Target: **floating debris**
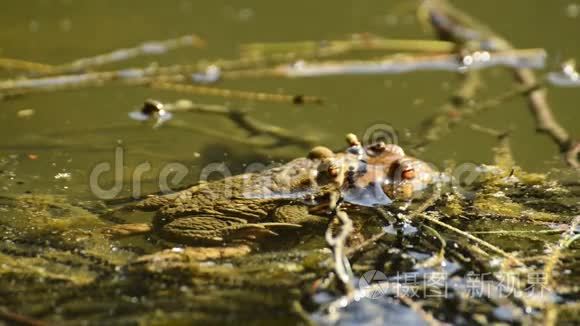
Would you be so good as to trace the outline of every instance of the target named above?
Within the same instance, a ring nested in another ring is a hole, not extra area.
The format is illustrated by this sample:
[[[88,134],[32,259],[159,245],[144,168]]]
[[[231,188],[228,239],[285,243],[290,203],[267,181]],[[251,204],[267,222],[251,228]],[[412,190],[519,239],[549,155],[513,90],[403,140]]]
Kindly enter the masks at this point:
[[[164,105],[160,102],[152,99],[147,99],[142,108],[137,111],[133,111],[129,113],[129,117],[135,120],[140,121],[149,121],[154,120],[155,122],[153,128],[157,128],[166,121],[170,120],[172,117],[171,113],[164,109]]]
[[[566,15],[570,18],[578,18],[576,17],[580,16],[580,4],[576,3],[571,3],[567,5],[565,11],[566,11]]]
[[[246,131],[251,136],[256,136],[260,135],[272,138],[274,142],[269,141],[265,143],[260,141],[249,138],[243,140],[229,134],[223,134],[210,129],[205,129],[193,128],[175,121],[170,126],[197,132],[202,132],[210,135],[215,138],[222,138],[239,142],[249,145],[270,147],[276,145],[294,144],[306,148],[310,148],[315,144],[315,140],[311,137],[303,135],[298,135],[284,128],[257,120],[249,116],[247,111],[233,108],[225,105],[206,104],[196,103],[186,99],[181,99],[171,103],[162,103],[152,99],[146,101],[142,109],[138,111],[129,112],[129,116],[135,120],[142,121],[146,121],[155,118],[149,112],[159,115],[160,110],[163,117],[161,122],[155,125],[158,126],[162,123],[171,119],[172,114],[183,113],[191,113],[217,115],[225,117],[229,119],[241,129]],[[202,155],[199,153],[194,153],[195,158]]]
[[[192,74],[192,81],[195,83],[208,84],[217,82],[220,79],[221,75],[221,70],[218,66],[214,65],[209,65],[203,73],[196,73]]]
[[[574,60],[568,60],[562,64],[560,71],[556,72],[552,72],[548,74],[548,81],[553,85],[563,87],[580,87],[580,75],[576,68],[576,64]]]
[[[60,180],[58,179],[70,180],[72,177],[71,173],[67,172],[60,172],[62,173],[57,173],[54,177],[54,179]]]
[[[20,110],[17,112],[17,116],[20,118],[28,118],[32,117],[35,113],[35,110],[31,109],[22,109],[24,110]]]

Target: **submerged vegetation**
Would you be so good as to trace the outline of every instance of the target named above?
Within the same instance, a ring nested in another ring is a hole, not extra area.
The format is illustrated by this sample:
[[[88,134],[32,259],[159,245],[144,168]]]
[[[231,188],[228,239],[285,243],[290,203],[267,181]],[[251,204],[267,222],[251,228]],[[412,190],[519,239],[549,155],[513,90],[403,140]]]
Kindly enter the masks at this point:
[[[318,96],[228,89],[213,85],[223,80],[407,73],[419,70],[443,70],[456,72],[462,82],[452,98],[414,130],[400,135],[399,143],[404,151],[420,157],[424,150],[462,125],[491,138],[496,144],[488,150],[494,159],[491,163],[464,165],[449,160],[438,179],[416,200],[388,206],[357,205],[340,192],[331,193],[323,208],[315,207],[326,222],[299,229],[291,215],[284,223],[264,223],[273,226],[294,226],[275,231],[260,229],[271,237],[257,245],[249,233],[233,246],[189,246],[168,241],[158,234],[137,230],[139,235],[118,240],[103,230],[130,230],[123,226],[133,198],[75,201],[59,194],[3,194],[0,199],[0,323],[30,325],[92,323],[143,324],[252,322],[265,323],[281,320],[289,324],[408,324],[413,325],[466,324],[575,324],[580,320],[579,283],[580,184],[578,178],[580,142],[556,120],[546,96],[546,88],[578,85],[578,75],[572,61],[565,62],[561,70],[538,78],[533,70],[545,66],[546,52],[542,49],[518,49],[463,11],[442,0],[424,0],[417,5],[418,21],[431,29],[438,40],[397,40],[361,33],[344,40],[245,44],[240,58],[211,60],[170,66],[154,65],[101,71],[102,66],[142,56],[159,55],[181,47],[204,47],[207,42],[193,35],[157,41],[56,65],[0,57],[0,68],[20,74],[0,81],[0,101],[13,101],[39,93],[102,86],[143,86],[178,93],[184,97],[205,96],[222,98],[232,102],[225,105],[208,104],[188,99],[164,102],[149,99],[119,127],[141,120],[157,129],[172,128],[206,134],[217,142],[248,146],[265,157],[284,146],[297,146],[305,151],[321,143],[314,135],[303,135],[258,119],[251,110],[236,107],[235,101],[279,103],[297,106],[322,105],[326,99]],[[474,123],[479,115],[517,97],[525,97],[536,128],[558,147],[564,168],[541,173],[525,171],[512,156],[511,131],[500,131]],[[479,71],[491,67],[502,67],[515,76],[511,90],[485,99],[480,94],[486,82]],[[178,119],[187,113],[223,117],[248,137],[244,137]],[[362,157],[360,140],[350,133],[347,152]],[[323,160],[319,169],[334,178],[340,169]],[[308,157],[325,158],[334,151],[316,146]],[[217,222],[204,212],[197,222],[209,221],[198,228],[211,230]],[[418,170],[403,169],[403,179],[414,179]],[[297,173],[291,189],[303,187],[305,182]],[[381,134],[373,143],[395,140],[391,134]],[[265,207],[250,206],[243,209],[255,215]],[[227,226],[249,222],[232,216]],[[368,53],[382,53],[378,58],[360,59]],[[152,202],[162,197],[142,196]]]
[[[489,322],[532,323],[549,318],[565,323],[577,320],[578,276],[577,234],[580,210],[577,204],[580,189],[577,184],[565,185],[550,179],[530,178],[523,172],[509,176],[510,171],[491,167],[473,187],[477,197],[470,200],[452,193],[443,195],[422,212],[420,208],[397,214],[373,210],[350,215],[355,226],[346,253],[355,275],[363,275],[369,271],[382,271],[386,276],[357,289],[353,296],[341,297],[341,291],[333,280],[333,256],[324,246],[325,240],[319,229],[301,233],[299,242],[293,234],[284,233],[260,252],[247,256],[249,248],[242,246],[235,249],[175,247],[148,256],[143,254],[154,249],[108,239],[96,230],[105,224],[98,216],[82,208],[69,205],[60,197],[32,195],[3,199],[1,263],[2,315],[4,319],[42,325],[40,319],[54,322],[81,319],[122,322],[141,320],[164,322],[253,320],[258,312],[264,320],[284,318],[290,323],[315,321],[326,323],[336,318],[360,322],[399,319],[412,320],[416,324],[437,324],[437,320],[461,323],[485,323]],[[386,300],[392,296],[401,302]],[[342,299],[353,303],[345,306]],[[409,308],[397,308],[401,304]]]

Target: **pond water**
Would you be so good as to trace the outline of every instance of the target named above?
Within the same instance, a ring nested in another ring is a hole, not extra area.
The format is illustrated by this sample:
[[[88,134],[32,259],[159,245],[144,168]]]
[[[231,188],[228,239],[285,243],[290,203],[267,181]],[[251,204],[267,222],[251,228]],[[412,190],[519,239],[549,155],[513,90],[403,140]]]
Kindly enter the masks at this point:
[[[411,5],[403,2],[370,1],[340,4],[330,1],[295,1],[286,4],[252,1],[241,4],[216,1],[210,3],[137,1],[118,3],[114,1],[38,1],[7,2],[1,5],[0,52],[2,56],[56,64],[150,41],[196,33],[208,41],[207,49],[180,49],[159,57],[144,57],[130,61],[126,66],[140,66],[154,61],[160,64],[191,63],[201,59],[236,58],[241,43],[310,40],[340,39],[351,33],[367,32],[394,38],[432,38],[417,23]],[[38,160],[19,160],[16,178],[25,183],[9,190],[57,191],[72,195],[87,194],[87,171],[98,162],[112,160],[114,147],[120,140],[129,149],[138,149],[127,158],[131,162],[149,161],[154,168],[169,160],[177,160],[191,166],[192,181],[196,178],[200,166],[209,161],[225,161],[235,166],[241,157],[252,155],[252,148],[239,145],[233,150],[209,137],[168,128],[153,131],[129,122],[126,114],[148,98],[171,101],[188,95],[137,87],[104,87],[40,94],[2,103],[0,139],[3,153],[20,155],[37,154]],[[317,95],[327,99],[326,105],[301,107],[279,104],[252,104],[255,117],[298,133],[308,133],[319,137],[320,143],[333,147],[342,146],[344,133],[360,133],[376,123],[388,123],[401,132],[414,128],[443,104],[452,95],[458,80],[454,74],[442,72],[418,72],[409,74],[380,76],[346,76],[305,79],[245,79],[221,82],[220,87],[235,89]],[[543,47],[548,51],[548,68],[555,69],[561,60],[578,57],[580,46],[573,36],[580,26],[580,19],[571,14],[574,1],[538,1],[531,5],[526,1],[497,1],[463,4],[466,8],[521,48]],[[512,139],[516,160],[526,168],[538,171],[560,166],[555,145],[546,137],[535,133],[532,119],[522,99],[514,99],[478,117],[477,122],[484,126],[501,130],[514,129]],[[438,164],[451,159],[461,162],[489,162],[493,138],[461,126],[455,132],[429,147],[422,157]],[[577,132],[580,112],[576,109],[580,94],[577,89],[552,89],[549,96],[557,118],[572,133]],[[502,68],[485,71],[485,94],[492,95],[507,90],[511,84]],[[234,133],[229,123],[220,118],[193,115],[184,117],[190,123]],[[72,173],[66,191],[53,179],[56,174],[64,171]],[[198,102],[223,104],[226,99],[202,96],[193,99]],[[17,111],[32,108],[36,114],[29,119],[18,118]],[[283,156],[289,158],[304,154],[304,149],[294,149]],[[108,130],[109,125],[127,122],[127,127]],[[202,154],[200,158],[193,157],[196,152]],[[74,150],[66,146],[74,142]]]
[[[245,164],[287,160],[307,154],[307,148],[292,146],[264,150],[235,141],[247,136],[226,119],[212,115],[182,114],[175,118],[194,128],[208,129],[230,136],[231,140],[197,132],[164,126],[155,129],[129,119],[128,114],[149,98],[170,102],[181,99],[210,104],[230,103],[252,109],[251,116],[265,122],[285,128],[298,135],[311,135],[320,144],[335,148],[344,147],[344,134],[351,132],[361,135],[376,125],[392,125],[401,137],[415,137],[416,127],[448,101],[459,84],[457,73],[425,71],[398,75],[345,76],[293,79],[267,77],[220,81],[214,86],[241,90],[321,96],[325,105],[294,105],[290,103],[257,103],[206,96],[195,96],[137,86],[108,85],[34,94],[0,102],[0,191],[3,195],[38,194],[64,195],[67,202],[92,201],[97,200],[89,184],[90,172],[101,163],[115,164],[115,148],[124,150],[123,188],[118,197],[130,196],[136,189],[131,176],[138,164],[149,162],[152,169],[144,174],[140,194],[159,191],[158,174],[169,163],[180,163],[188,169],[180,185],[190,184],[199,180],[200,171],[210,163],[223,162],[233,174],[242,171]],[[119,64],[108,65],[106,69],[143,66],[150,64],[168,65],[239,56],[239,46],[244,43],[343,39],[351,33],[371,33],[389,38],[433,39],[433,35],[419,24],[411,1],[243,1],[174,1],[132,0],[120,1],[25,0],[1,2],[0,7],[0,56],[50,64],[60,64],[153,40],[162,40],[194,33],[208,42],[205,48],[183,48],[158,56],[144,56]],[[457,5],[487,24],[519,48],[543,48],[548,52],[547,67],[538,74],[558,69],[561,62],[570,58],[580,58],[580,43],[577,36],[580,26],[580,2],[573,0],[531,1],[527,0],[454,1]],[[482,126],[499,130],[512,130],[511,139],[515,160],[524,170],[542,173],[565,167],[556,146],[548,137],[537,133],[524,99],[517,97],[477,116],[473,121]],[[448,160],[460,163],[491,163],[496,138],[470,129],[467,122],[420,153],[421,158],[441,167]],[[549,99],[557,119],[571,134],[580,137],[579,88],[549,88]],[[482,71],[484,85],[481,98],[491,98],[512,89],[513,81],[509,72],[501,67]],[[126,246],[148,246],[141,240],[132,240]],[[114,176],[110,170],[102,176],[110,184]],[[247,305],[231,317],[249,314]],[[25,117],[18,113],[23,110],[34,110],[34,115]],[[279,302],[270,302],[268,308],[277,309]],[[0,71],[1,79],[15,75]]]

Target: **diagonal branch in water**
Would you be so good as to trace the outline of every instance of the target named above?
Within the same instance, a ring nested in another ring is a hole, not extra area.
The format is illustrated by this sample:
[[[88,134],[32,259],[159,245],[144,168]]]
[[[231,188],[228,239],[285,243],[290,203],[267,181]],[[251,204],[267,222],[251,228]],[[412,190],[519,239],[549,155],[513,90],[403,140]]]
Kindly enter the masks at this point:
[[[85,58],[78,59],[55,67],[50,73],[52,74],[75,73],[81,72],[91,68],[101,66],[107,64],[125,61],[137,57],[147,55],[157,55],[164,54],[172,50],[189,46],[200,48],[205,46],[205,41],[195,34],[191,34],[175,38],[159,41],[148,41],[133,47],[118,49],[108,53]]]
[[[192,85],[153,81],[149,85],[151,88],[156,89],[168,90],[185,93],[198,95],[213,96],[263,102],[270,102],[294,104],[322,104],[323,102],[322,98],[314,96],[296,95],[280,94],[248,91],[225,89],[211,87]]]
[[[450,40],[460,43],[479,41],[494,51],[502,51],[515,49],[507,40],[495,33],[489,28],[461,10],[453,6],[447,0],[427,0],[422,3],[425,10],[429,11],[431,25],[438,34],[439,38],[443,40]],[[580,168],[580,163],[578,157],[580,142],[572,138],[565,128],[561,126],[554,116],[547,100],[546,89],[536,87],[538,83],[535,75],[530,69],[520,68],[512,68],[516,82],[524,88],[533,89],[525,94],[530,111],[535,121],[537,131],[550,137],[564,156],[566,163],[575,168]]]
[[[412,145],[413,148],[420,149],[450,133],[461,122],[468,121],[477,115],[494,108],[498,108],[502,104],[533,91],[542,86],[540,85],[534,85],[530,87],[523,87],[519,86],[505,92],[497,96],[482,100],[473,104],[468,103],[471,96],[471,93],[463,93],[465,97],[456,96],[455,100],[450,101],[441,108],[440,112],[423,122],[419,133],[422,135],[417,142]],[[462,90],[470,92],[472,87],[468,85],[461,87],[457,94],[461,94]]]
[[[345,53],[354,51],[369,50],[436,53],[446,53],[453,52],[457,46],[453,42],[426,40],[400,39],[389,39],[368,33],[354,34],[348,39],[342,40],[312,41],[280,42],[264,43],[256,43],[242,44],[241,49],[242,55],[263,55],[275,53],[293,52],[300,53],[323,52],[329,49],[341,50]]]
[[[300,61],[290,65],[280,65],[276,67],[259,69],[233,71],[223,72],[222,77],[226,79],[275,77],[296,78],[302,78],[341,75],[370,75],[399,74],[420,71],[473,71],[498,66],[517,67],[540,68],[544,67],[546,55],[544,49],[523,49],[490,53],[486,51],[476,51],[471,54],[460,55],[456,53],[446,54],[400,54],[383,57],[373,60],[350,60],[310,62]]]
[[[175,113],[184,112],[217,115],[226,117],[240,128],[248,132],[252,136],[264,135],[272,138],[276,140],[274,144],[269,144],[261,142],[251,142],[252,145],[272,146],[292,144],[307,148],[311,147],[315,144],[316,139],[306,136],[299,135],[281,127],[263,122],[251,117],[247,110],[238,109],[223,105],[213,105],[196,103],[185,99],[170,103],[163,104],[164,110]],[[184,127],[184,124],[170,122],[169,125]],[[230,135],[221,135],[229,139],[234,138]],[[213,133],[214,135],[216,131],[207,130]]]
[[[43,74],[51,73],[55,71],[55,66],[49,65],[47,64],[12,58],[0,58],[0,70],[13,70]]]
[[[419,214],[418,218],[426,220],[432,223],[447,229],[461,235],[469,239],[503,257],[507,259],[512,263],[519,265],[524,265],[521,261],[512,255],[506,252],[500,248],[465,231],[459,229],[441,221],[433,217],[429,216],[425,214]]]
[[[416,150],[420,150],[432,142],[439,139],[451,131],[466,114],[468,114],[466,108],[471,99],[473,99],[481,87],[481,80],[478,72],[474,71],[470,71],[461,75],[462,80],[459,88],[453,97],[445,104],[432,116],[424,120],[420,125],[418,133],[419,135],[418,140],[413,143],[410,147]]]

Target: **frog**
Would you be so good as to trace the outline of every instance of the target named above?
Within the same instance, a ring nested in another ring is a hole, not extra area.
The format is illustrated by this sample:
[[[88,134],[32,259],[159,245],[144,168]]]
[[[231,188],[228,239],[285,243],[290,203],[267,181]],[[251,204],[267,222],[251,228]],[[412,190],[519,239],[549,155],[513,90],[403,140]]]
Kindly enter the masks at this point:
[[[314,147],[306,157],[297,158],[285,164],[256,172],[240,174],[215,181],[200,183],[175,193],[150,196],[139,202],[123,207],[123,211],[155,211],[152,223],[131,223],[114,225],[104,229],[104,233],[116,237],[154,233],[164,240],[189,246],[222,246],[234,243],[256,243],[277,235],[282,230],[328,225],[330,214],[338,201],[349,207],[390,205],[397,201],[410,202],[417,193],[425,189],[433,182],[435,170],[427,163],[406,154],[400,146],[381,142],[363,145],[354,134],[347,134],[346,139],[348,147],[342,151],[335,151],[323,146]]]

